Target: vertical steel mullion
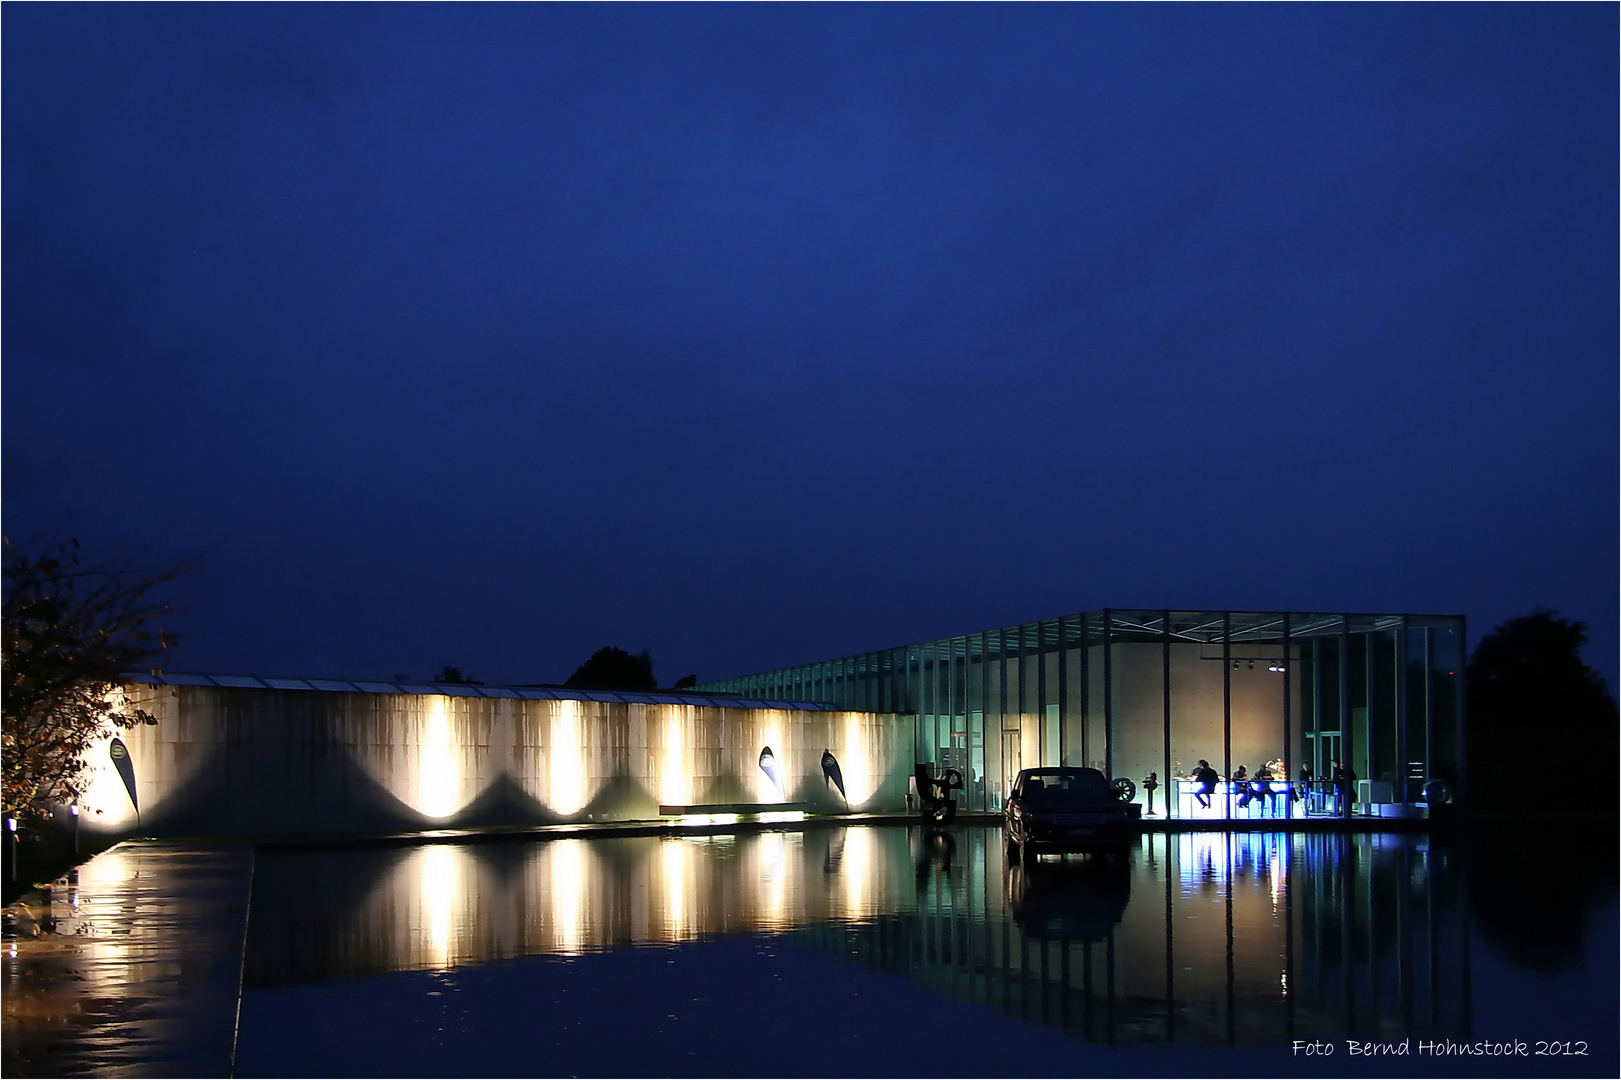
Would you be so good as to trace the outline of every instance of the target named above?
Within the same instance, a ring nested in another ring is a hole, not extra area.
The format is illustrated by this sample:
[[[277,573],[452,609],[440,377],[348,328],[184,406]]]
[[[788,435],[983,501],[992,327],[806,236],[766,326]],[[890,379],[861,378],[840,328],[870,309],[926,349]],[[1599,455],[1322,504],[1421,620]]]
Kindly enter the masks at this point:
[[[1091,767],[1090,743],[1090,614],[1082,614],[1080,635],[1081,679],[1080,697],[1081,709],[1080,721],[1081,733],[1081,765]]]
[[[1395,674],[1395,689],[1397,761],[1397,782],[1400,794],[1398,801],[1404,808],[1402,812],[1406,814],[1406,807],[1410,802],[1409,782],[1410,760],[1409,713],[1407,674],[1409,643],[1409,617],[1403,614],[1397,634]]]
[[[1165,816],[1168,821],[1173,817],[1173,806],[1176,783],[1172,770],[1172,745],[1171,652],[1171,611],[1163,611],[1162,672],[1163,719],[1163,775],[1162,789],[1165,793]]]
[[[1021,760],[1022,758],[1022,743],[1023,731],[1028,713],[1026,687],[1026,661],[1027,651],[1026,642],[1027,638],[1026,629],[1027,624],[1020,624],[1017,631],[1018,639],[1018,693],[1017,700],[1020,719],[1021,743]]]
[[[1104,741],[1104,772],[1106,779],[1112,779],[1114,774],[1113,757],[1114,721],[1112,643],[1112,616],[1111,609],[1103,609],[1103,643]]]
[[[1455,798],[1467,804],[1467,771],[1465,737],[1466,711],[1466,675],[1468,659],[1467,644],[1467,616],[1459,616],[1454,636],[1457,648],[1454,693],[1455,774],[1457,778],[1457,792]]]
[[[1232,815],[1231,766],[1231,674],[1233,667],[1231,652],[1231,612],[1223,612],[1223,619],[1223,757],[1224,817],[1230,819]]]
[[[981,631],[979,638],[980,722],[982,747],[981,808],[988,812],[990,808],[989,798],[991,790],[989,740],[989,719],[990,715],[988,678],[989,674],[988,642],[989,634]],[[1000,761],[1000,746],[997,760]]]
[[[1289,612],[1284,612],[1282,619],[1283,729],[1283,779],[1291,785],[1289,789],[1292,793],[1292,694],[1293,648],[1291,638],[1291,620]],[[1293,800],[1286,797],[1283,802],[1286,817],[1292,817]]]
[[[1426,784],[1435,777],[1433,772],[1436,740],[1433,671],[1435,664],[1433,628],[1427,626],[1423,629],[1424,663],[1424,683],[1425,767],[1424,776]]]
[[[1350,819],[1352,796],[1350,778],[1351,762],[1353,758],[1353,726],[1351,708],[1349,658],[1350,640],[1350,615],[1342,612],[1340,629],[1339,684],[1340,737],[1339,760],[1341,775],[1339,782],[1334,782],[1331,772],[1331,782],[1336,787],[1335,796],[1341,804],[1338,808],[1342,818]]]
[[[1050,762],[1047,731],[1047,707],[1045,630],[1046,621],[1036,623],[1037,665],[1037,710],[1039,714],[1038,725],[1039,765],[1046,767]]]
[[[1377,669],[1378,645],[1382,643],[1382,632],[1371,627],[1365,634],[1364,692],[1365,696],[1367,779],[1371,781],[1378,779],[1377,757],[1380,744],[1378,737],[1375,709],[1377,698]]]
[[[1058,621],[1058,639],[1056,652],[1057,664],[1058,743],[1058,764],[1064,765],[1070,764],[1067,755],[1067,738],[1066,733],[1067,719],[1067,637],[1068,617],[1061,617]]]
[[[1311,644],[1312,683],[1313,727],[1317,736],[1313,741],[1313,759],[1309,764],[1309,768],[1314,771],[1320,768],[1321,749],[1321,734],[1323,730],[1323,677],[1322,644],[1320,637],[1313,637]],[[1311,792],[1309,785],[1307,793],[1309,799]]]

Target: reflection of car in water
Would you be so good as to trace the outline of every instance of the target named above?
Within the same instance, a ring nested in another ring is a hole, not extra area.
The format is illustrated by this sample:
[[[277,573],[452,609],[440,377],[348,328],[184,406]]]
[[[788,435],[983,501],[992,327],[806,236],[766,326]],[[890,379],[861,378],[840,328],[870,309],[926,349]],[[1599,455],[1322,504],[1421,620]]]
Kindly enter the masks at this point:
[[[1117,780],[1112,786],[1097,769],[1078,767],[1052,767],[1021,770],[1004,807],[1004,829],[1009,858],[1021,856],[1028,861],[1047,852],[1110,852],[1123,850],[1135,843],[1139,832],[1141,808],[1130,801],[1136,790],[1129,780]]]
[[[1032,862],[1008,867],[1005,879],[1010,912],[1015,922],[1025,934],[1035,939],[1083,942],[1104,940],[1122,918],[1130,899],[1132,869],[1128,859],[1089,859],[1073,861]]]

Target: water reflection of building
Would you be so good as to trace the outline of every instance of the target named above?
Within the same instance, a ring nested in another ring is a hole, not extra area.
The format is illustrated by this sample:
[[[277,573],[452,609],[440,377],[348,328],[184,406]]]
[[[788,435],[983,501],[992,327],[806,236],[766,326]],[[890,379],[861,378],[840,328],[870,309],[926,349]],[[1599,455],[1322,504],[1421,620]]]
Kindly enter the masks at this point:
[[[1447,855],[1408,839],[1332,836],[1236,836],[1148,838],[1131,868],[1072,866],[1002,867],[996,834],[969,832],[955,878],[934,874],[916,906],[861,925],[820,924],[800,930],[800,937],[835,955],[852,956],[962,998],[1101,1042],[1278,1043],[1301,1037],[1401,1037],[1409,1034],[1466,1035],[1469,1029],[1465,924]]]
[[[888,866],[911,867],[905,829],[835,827],[751,834],[424,845],[410,848],[297,849],[261,852],[255,874],[249,980],[258,985],[398,970],[423,970],[532,955],[572,955],[623,947],[671,945],[725,934],[781,933],[812,922],[854,922],[906,903],[912,886],[885,872]]]
[[[999,830],[972,827],[938,834],[896,827],[822,827],[748,835],[678,839],[654,837],[263,853],[256,872],[246,981],[256,987],[391,971],[435,969],[528,956],[565,956],[616,948],[670,945],[733,934],[785,934],[829,953],[900,973],[953,995],[1100,1041],[1268,1042],[1295,1038],[1468,1033],[1465,926],[1449,854],[1414,838],[1329,835],[1155,835],[1128,862],[1044,861],[1032,868],[1005,867]]]
[[[1156,772],[1163,787],[1158,809],[1172,817],[1282,817],[1353,811],[1399,817],[1411,812],[1431,778],[1458,783],[1461,698],[1457,687],[1465,624],[1461,616],[1103,610],[708,683],[706,690],[803,698],[853,709],[916,715],[916,760],[962,771],[968,809],[996,810],[1020,767],[1084,764],[1138,780]],[[1188,775],[1205,758],[1224,778],[1245,764],[1253,776],[1264,762],[1283,760],[1284,779],[1296,781],[1303,765],[1317,781],[1295,801],[1281,784],[1260,799],[1246,800],[1244,786],[1221,786],[1208,812],[1171,778]],[[1334,797],[1333,763],[1347,762],[1358,783],[1345,799]]]

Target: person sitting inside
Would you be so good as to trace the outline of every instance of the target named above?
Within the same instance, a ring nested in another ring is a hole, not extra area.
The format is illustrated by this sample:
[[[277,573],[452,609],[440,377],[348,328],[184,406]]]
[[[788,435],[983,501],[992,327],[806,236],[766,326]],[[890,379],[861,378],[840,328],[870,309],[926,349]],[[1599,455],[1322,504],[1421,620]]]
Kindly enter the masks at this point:
[[[1264,765],[1254,778],[1253,793],[1255,797],[1265,797],[1269,799],[1271,804],[1275,806],[1276,800],[1276,794],[1273,790],[1272,786],[1275,776],[1271,762]]]
[[[1215,789],[1219,776],[1210,766],[1207,760],[1200,759],[1197,766],[1192,775],[1192,779],[1198,782],[1201,786],[1195,793],[1195,799],[1202,807],[1208,809],[1212,807],[1208,797]]]
[[[1230,778],[1233,785],[1232,789],[1238,792],[1240,796],[1237,805],[1241,808],[1247,806],[1254,796],[1246,766],[1241,764],[1234,772]]]

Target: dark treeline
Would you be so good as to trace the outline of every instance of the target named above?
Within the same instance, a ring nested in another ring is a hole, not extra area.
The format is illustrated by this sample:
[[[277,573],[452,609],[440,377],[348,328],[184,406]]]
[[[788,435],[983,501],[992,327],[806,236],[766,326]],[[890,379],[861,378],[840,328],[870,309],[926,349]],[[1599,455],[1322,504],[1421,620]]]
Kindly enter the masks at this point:
[[[660,689],[653,671],[654,662],[646,649],[635,655],[613,646],[605,646],[597,651],[571,675],[564,685],[567,689],[615,691],[652,691]],[[673,689],[681,689],[695,685],[697,681],[696,675],[688,675],[676,680]]]
[[[1483,934],[1520,964],[1551,970],[1581,963],[1587,952],[1587,925],[1617,888],[1618,786],[1621,782],[1621,716],[1603,678],[1580,658],[1586,639],[1585,626],[1543,609],[1505,622],[1480,641],[1468,665],[1467,769],[1469,826],[1463,840],[1468,853],[1470,905]]]

